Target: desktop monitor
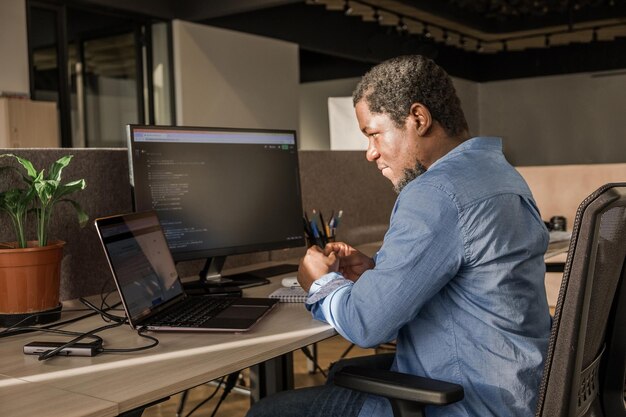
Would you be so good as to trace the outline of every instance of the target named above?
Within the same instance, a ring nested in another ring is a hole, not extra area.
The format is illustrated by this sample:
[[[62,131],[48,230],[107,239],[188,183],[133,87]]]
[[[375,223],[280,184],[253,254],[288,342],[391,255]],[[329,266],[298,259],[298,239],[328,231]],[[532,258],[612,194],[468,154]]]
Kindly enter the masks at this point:
[[[156,210],[175,261],[207,259],[205,267],[200,274],[200,285],[251,284],[262,280],[264,274],[241,276],[221,277],[221,270],[226,256],[230,255],[303,246],[302,205],[295,131],[279,130],[128,125],[128,142],[130,177],[136,211]],[[272,270],[273,274],[296,270],[293,265],[279,270]]]

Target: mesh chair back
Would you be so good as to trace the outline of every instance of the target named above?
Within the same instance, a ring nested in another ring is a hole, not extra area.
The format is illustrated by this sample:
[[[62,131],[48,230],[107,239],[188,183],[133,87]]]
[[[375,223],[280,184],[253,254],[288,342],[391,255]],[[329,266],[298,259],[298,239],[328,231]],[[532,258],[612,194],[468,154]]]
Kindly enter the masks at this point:
[[[586,198],[578,208],[553,323],[551,335],[537,407],[536,417],[562,417],[594,416],[619,417],[626,416],[624,404],[624,381],[626,361],[625,341],[626,303],[626,284],[624,284],[626,248],[626,183],[606,184]]]

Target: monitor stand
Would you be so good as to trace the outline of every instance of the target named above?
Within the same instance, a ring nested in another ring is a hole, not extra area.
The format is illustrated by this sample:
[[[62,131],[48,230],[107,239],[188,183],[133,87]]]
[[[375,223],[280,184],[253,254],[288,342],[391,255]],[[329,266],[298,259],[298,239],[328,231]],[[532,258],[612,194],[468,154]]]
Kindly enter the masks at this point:
[[[202,293],[217,294],[236,295],[235,293],[241,294],[241,289],[256,286],[268,284],[269,282],[268,278],[278,275],[295,272],[299,269],[297,264],[280,264],[242,273],[227,275],[222,275],[221,271],[226,260],[226,256],[208,257],[203,268],[200,272],[198,281],[184,282],[183,287],[187,293]]]

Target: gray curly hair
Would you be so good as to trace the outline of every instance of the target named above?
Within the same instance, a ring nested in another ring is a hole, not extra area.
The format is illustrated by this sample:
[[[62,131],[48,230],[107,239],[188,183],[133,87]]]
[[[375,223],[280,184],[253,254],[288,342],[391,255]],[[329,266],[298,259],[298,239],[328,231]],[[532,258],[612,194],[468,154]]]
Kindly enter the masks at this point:
[[[379,64],[365,74],[353,93],[353,104],[355,105],[362,100],[366,101],[371,112],[387,114],[398,128],[402,128],[409,113],[412,104],[417,102],[422,104],[428,108],[432,117],[442,125],[448,135],[458,136],[469,129],[458,97],[449,75],[431,60],[419,55],[409,55],[390,59]]]

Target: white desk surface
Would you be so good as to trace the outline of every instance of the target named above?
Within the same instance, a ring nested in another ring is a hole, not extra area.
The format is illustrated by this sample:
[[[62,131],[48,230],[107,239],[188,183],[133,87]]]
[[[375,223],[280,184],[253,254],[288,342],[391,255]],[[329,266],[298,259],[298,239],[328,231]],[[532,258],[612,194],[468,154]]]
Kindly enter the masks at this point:
[[[36,356],[23,355],[22,345],[35,340],[56,340],[54,335],[39,333],[33,333],[0,339],[0,415],[36,416],[110,416],[125,412],[228,374],[336,335],[332,327],[312,319],[310,314],[300,303],[282,303],[247,333],[152,333],[161,341],[157,347],[141,352],[118,354],[104,354],[94,357],[59,357],[43,362],[38,361]],[[126,325],[100,333],[109,348],[125,348],[141,346],[149,342]],[[280,286],[281,277],[291,274],[275,277],[271,284],[244,290],[244,296],[266,296]],[[69,330],[87,331],[105,324],[98,315],[64,327]],[[381,246],[379,242],[358,248],[370,256]],[[82,307],[78,301],[64,302],[65,308]]]
[[[58,389],[41,383],[32,383],[22,380],[0,375],[0,416],[27,417],[53,415],[69,417],[116,416],[118,408],[117,404]]]
[[[94,357],[57,357],[40,363],[36,356],[22,354],[23,344],[36,340],[55,340],[55,335],[37,333],[15,336],[0,340],[0,374],[52,390],[67,391],[75,396],[88,396],[107,404],[118,404],[114,414],[124,412],[261,362],[270,359],[337,334],[332,327],[312,319],[310,314],[300,303],[281,303],[248,332],[236,334],[228,333],[150,333],[160,340],[158,347],[142,352],[118,354],[104,354]],[[126,348],[146,345],[149,341],[140,337],[126,325],[99,333],[109,348]],[[70,330],[87,331],[105,324],[98,315],[67,326]],[[280,285],[280,276],[270,284],[245,290],[244,296],[266,296]],[[10,396],[9,391],[19,391],[23,396],[28,394],[18,385],[0,386],[0,399]],[[92,410],[86,406],[83,415],[111,415],[110,408],[97,409],[101,404],[97,402]],[[45,407],[41,412],[28,411],[37,416],[59,415],[57,409]],[[65,303],[68,307],[78,306],[77,301]],[[22,405],[32,402],[22,397]],[[39,403],[42,398],[30,396]]]

